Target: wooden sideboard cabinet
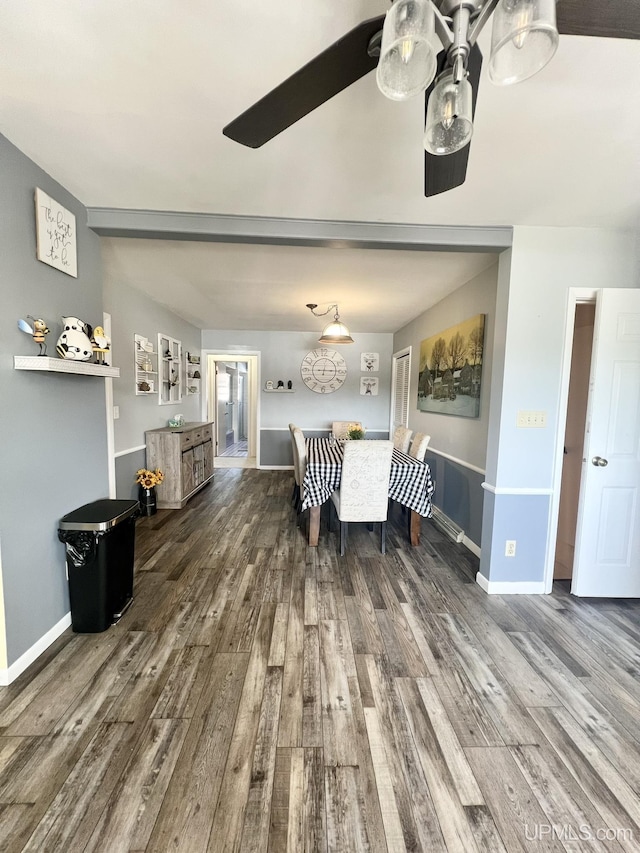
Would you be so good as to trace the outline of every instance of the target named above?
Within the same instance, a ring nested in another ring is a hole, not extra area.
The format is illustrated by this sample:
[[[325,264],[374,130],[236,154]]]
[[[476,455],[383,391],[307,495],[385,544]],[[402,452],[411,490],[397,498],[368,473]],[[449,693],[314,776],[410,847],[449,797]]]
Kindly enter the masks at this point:
[[[189,498],[213,479],[214,472],[213,465],[212,423],[186,423],[182,428],[169,427],[145,431],[147,468],[154,469],[159,468],[164,474],[164,482],[157,487],[158,509],[182,509]]]

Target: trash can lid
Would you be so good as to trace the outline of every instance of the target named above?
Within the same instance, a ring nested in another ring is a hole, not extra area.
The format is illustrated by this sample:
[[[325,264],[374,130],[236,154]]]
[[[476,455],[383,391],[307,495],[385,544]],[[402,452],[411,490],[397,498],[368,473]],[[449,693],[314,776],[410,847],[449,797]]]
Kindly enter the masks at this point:
[[[63,516],[59,523],[59,530],[106,531],[136,513],[139,507],[138,501],[132,500],[101,499],[85,505]]]

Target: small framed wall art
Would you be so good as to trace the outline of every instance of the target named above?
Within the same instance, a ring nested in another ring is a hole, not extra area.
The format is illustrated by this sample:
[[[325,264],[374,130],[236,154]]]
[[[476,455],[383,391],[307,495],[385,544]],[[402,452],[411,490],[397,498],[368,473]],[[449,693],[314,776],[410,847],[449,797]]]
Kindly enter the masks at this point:
[[[377,396],[379,392],[379,379],[376,377],[370,377],[366,376],[360,378],[360,395],[371,396]]]
[[[361,353],[361,371],[368,373],[379,372],[379,353],[364,352],[366,353]]]
[[[69,275],[77,278],[77,262],[76,221],[74,215],[55,201],[40,189],[36,187],[35,194],[36,236],[36,253],[37,259]]]

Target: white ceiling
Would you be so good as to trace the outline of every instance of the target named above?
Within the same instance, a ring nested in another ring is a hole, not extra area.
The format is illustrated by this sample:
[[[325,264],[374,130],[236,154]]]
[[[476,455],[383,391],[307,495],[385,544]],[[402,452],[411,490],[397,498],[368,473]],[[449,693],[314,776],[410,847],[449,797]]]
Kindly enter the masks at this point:
[[[640,205],[640,41],[562,37],[556,57],[539,75],[513,88],[495,88],[486,77],[487,31],[480,40],[485,57],[467,180],[462,187],[430,200],[423,196],[422,100],[400,104],[388,101],[376,90],[374,73],[367,76],[256,151],[222,137],[223,126],[357,23],[386,10],[382,0],[341,4],[324,0],[220,3],[209,0],[147,0],[94,3],[83,0],[2,0],[0,12],[0,131],[88,206],[355,221],[459,225],[535,225],[638,228]],[[338,300],[345,320],[350,307],[357,328],[373,328],[391,291],[399,302],[387,331],[418,313],[412,306],[422,309],[493,261],[488,256],[434,255],[378,251],[252,247],[110,239],[104,242],[106,269],[168,304],[177,291],[181,315],[188,301],[191,321],[225,328],[300,328],[300,304]],[[357,313],[371,299],[374,317]],[[395,273],[402,256],[402,276]]]

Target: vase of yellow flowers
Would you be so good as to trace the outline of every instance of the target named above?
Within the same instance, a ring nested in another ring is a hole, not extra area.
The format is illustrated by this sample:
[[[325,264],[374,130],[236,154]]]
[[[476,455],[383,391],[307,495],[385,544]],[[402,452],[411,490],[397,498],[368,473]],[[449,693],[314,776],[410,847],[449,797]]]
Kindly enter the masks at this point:
[[[363,440],[365,436],[365,430],[363,427],[356,424],[351,424],[347,431],[347,438],[350,440]]]
[[[164,476],[163,472],[159,469],[152,470],[144,469],[139,469],[136,473],[136,482],[139,486],[139,501],[142,514],[148,516],[156,514],[157,510],[157,503],[156,486],[163,482]]]

